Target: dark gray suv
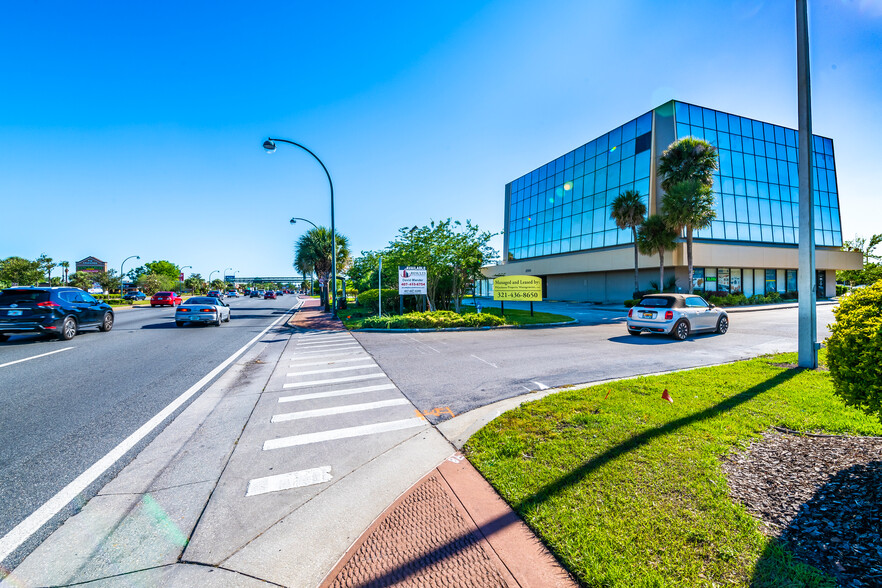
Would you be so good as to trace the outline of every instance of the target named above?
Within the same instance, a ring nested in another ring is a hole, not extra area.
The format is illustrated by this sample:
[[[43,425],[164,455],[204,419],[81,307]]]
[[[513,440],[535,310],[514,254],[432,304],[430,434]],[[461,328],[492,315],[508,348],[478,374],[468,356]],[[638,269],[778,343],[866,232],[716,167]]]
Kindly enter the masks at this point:
[[[111,331],[114,321],[114,314],[111,306],[96,299],[88,293],[78,288],[66,287],[16,287],[0,291],[0,342],[9,340],[10,335],[33,332],[52,335],[64,340],[71,340],[81,328],[96,327],[102,331]]]

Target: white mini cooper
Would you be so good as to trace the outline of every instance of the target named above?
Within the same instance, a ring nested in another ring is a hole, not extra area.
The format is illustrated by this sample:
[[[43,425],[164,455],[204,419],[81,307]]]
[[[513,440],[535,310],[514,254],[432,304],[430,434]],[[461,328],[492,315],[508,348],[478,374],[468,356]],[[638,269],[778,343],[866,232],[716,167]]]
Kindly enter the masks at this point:
[[[700,296],[685,294],[650,294],[643,297],[638,304],[629,310],[627,321],[628,332],[633,335],[644,333],[667,334],[678,340],[685,340],[690,333],[707,332],[726,333],[729,325],[728,316],[725,311],[709,303]]]

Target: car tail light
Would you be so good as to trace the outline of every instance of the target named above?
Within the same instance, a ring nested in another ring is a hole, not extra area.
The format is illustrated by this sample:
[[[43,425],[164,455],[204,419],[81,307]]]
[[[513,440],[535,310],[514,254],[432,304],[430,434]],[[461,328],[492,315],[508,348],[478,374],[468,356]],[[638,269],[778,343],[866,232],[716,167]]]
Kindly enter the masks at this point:
[[[200,309],[200,312],[214,313],[216,311],[213,309]]]
[[[60,307],[60,305],[54,302],[50,301],[44,301],[46,302],[41,302],[36,304],[36,306],[41,307]]]
[[[178,308],[177,312],[190,312],[190,309],[188,308]]]
[[[665,320],[672,320],[673,318],[673,311],[666,311],[665,316]]]
[[[628,317],[631,318],[633,317],[633,308],[631,308],[628,313]]]

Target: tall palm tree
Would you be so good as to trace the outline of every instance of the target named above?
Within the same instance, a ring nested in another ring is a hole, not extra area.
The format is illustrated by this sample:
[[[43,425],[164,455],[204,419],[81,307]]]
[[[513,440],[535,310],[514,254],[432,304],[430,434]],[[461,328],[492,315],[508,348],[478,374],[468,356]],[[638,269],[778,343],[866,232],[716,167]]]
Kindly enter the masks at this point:
[[[61,261],[58,265],[62,268],[63,268],[65,276],[65,280],[67,280],[67,272],[71,264],[67,261]]]
[[[614,220],[618,228],[623,229],[631,228],[634,245],[634,292],[639,291],[638,268],[637,227],[643,223],[647,212],[647,207],[643,202],[639,193],[634,190],[627,190],[615,198],[611,204],[611,211],[610,218]]]
[[[707,228],[716,216],[714,205],[714,196],[711,188],[694,179],[678,182],[670,186],[663,198],[662,205],[662,212],[668,225],[679,235],[685,230],[687,250],[688,278],[689,292],[693,290],[693,230]]]
[[[675,249],[677,233],[672,229],[661,215],[651,215],[643,222],[638,231],[636,244],[641,254],[648,255],[659,254],[660,270],[659,288],[664,291],[664,251]]]
[[[682,181],[695,180],[705,186],[712,187],[713,183],[713,173],[718,167],[718,154],[716,148],[706,141],[692,137],[686,137],[671,144],[660,157],[657,172],[662,178],[661,186],[666,193],[675,184]]]
[[[314,267],[316,273],[325,283],[321,293],[321,302],[327,308],[330,302],[328,294],[329,290],[330,276],[332,269],[333,247],[330,229],[323,227],[316,227],[301,235],[295,246],[295,265],[300,268],[307,267]],[[336,236],[337,266],[338,274],[346,270],[351,258],[348,238],[337,232]]]

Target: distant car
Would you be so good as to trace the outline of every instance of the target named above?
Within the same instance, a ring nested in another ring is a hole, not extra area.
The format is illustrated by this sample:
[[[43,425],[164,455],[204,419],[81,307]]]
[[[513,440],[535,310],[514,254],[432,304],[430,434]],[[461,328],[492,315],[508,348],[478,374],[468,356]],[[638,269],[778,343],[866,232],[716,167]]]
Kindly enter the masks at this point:
[[[138,291],[133,291],[125,294],[123,297],[124,300],[131,300],[133,301],[138,300],[145,300],[147,295],[142,292]]]
[[[708,332],[726,333],[729,325],[728,313],[706,301],[701,296],[686,294],[650,294],[643,297],[640,302],[629,310],[627,321],[628,332],[632,335],[639,335],[643,333],[652,333],[669,335],[679,340],[685,340],[691,333]]]
[[[278,291],[276,291],[276,295],[279,296],[283,296],[284,294],[284,292],[280,290]]]
[[[239,297],[239,294],[237,290],[230,290],[227,292],[227,296],[230,297]]]
[[[277,297],[276,293],[273,291],[267,291],[264,295],[264,299],[276,299]]]
[[[12,334],[35,332],[55,336],[63,340],[70,340],[84,327],[96,327],[102,331],[110,331],[114,323],[114,312],[108,304],[99,301],[81,289],[69,287],[19,287],[0,290],[0,341],[7,341]]]
[[[223,299],[224,295],[222,291],[216,290],[211,290],[205,295],[209,297],[214,297],[219,299]]]
[[[160,306],[172,306],[174,307],[182,303],[182,299],[180,295],[175,292],[167,292],[158,292],[151,297],[150,301],[151,307]]]
[[[257,290],[251,290],[249,296],[252,297],[261,297],[261,295],[259,291]]]
[[[229,322],[231,319],[231,314],[230,307],[217,297],[201,296],[191,297],[178,307],[175,313],[175,320],[176,326],[180,327],[189,322],[197,322],[214,324],[216,326],[220,326],[222,322]]]

